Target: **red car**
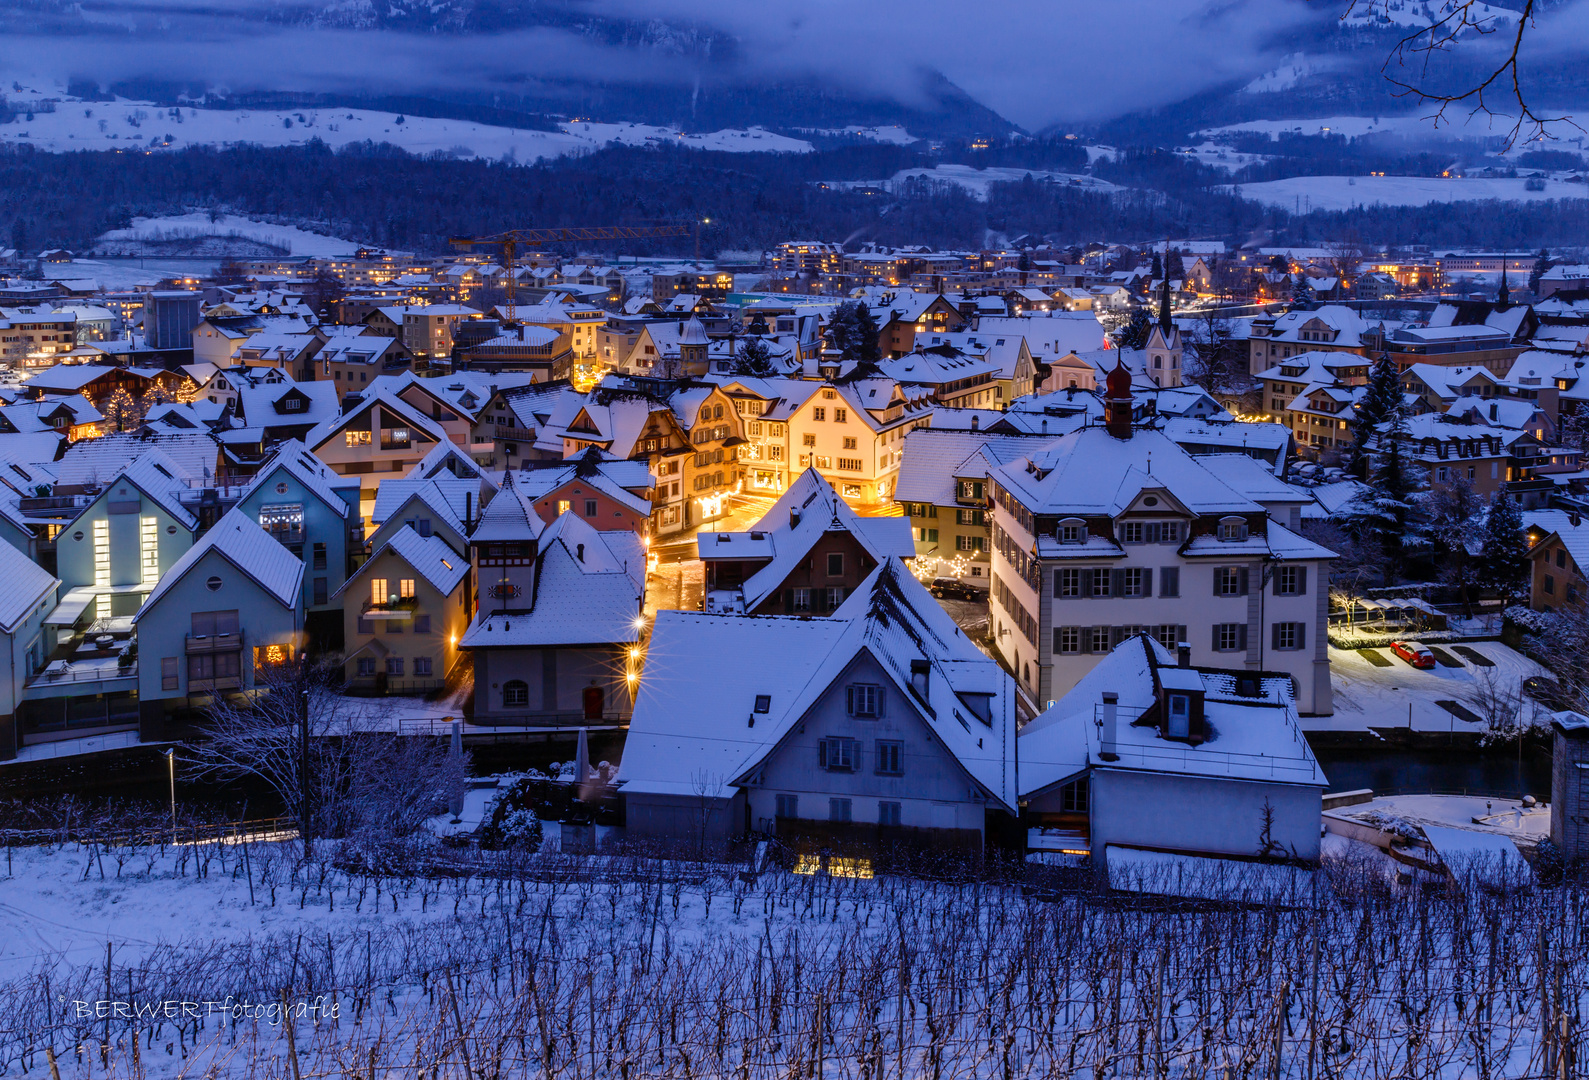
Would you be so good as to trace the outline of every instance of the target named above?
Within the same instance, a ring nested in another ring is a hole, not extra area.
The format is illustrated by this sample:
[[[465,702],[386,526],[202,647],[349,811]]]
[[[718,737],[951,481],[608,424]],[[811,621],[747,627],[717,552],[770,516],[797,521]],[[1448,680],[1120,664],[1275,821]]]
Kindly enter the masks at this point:
[[[1415,642],[1397,641],[1391,643],[1391,648],[1397,655],[1415,668],[1426,669],[1433,669],[1436,663],[1435,658],[1430,649]]]

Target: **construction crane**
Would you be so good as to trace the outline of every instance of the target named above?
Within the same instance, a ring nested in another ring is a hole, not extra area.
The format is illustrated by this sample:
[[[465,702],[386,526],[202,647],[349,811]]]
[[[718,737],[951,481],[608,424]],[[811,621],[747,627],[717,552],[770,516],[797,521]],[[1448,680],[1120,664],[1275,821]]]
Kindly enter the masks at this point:
[[[506,274],[505,283],[508,322],[516,321],[515,296],[515,276],[516,258],[520,245],[536,245],[561,242],[600,241],[685,237],[691,235],[691,229],[683,224],[639,227],[612,226],[602,227],[568,227],[544,229],[517,229],[487,236],[453,238],[448,242],[455,247],[466,248],[489,246],[499,249]]]

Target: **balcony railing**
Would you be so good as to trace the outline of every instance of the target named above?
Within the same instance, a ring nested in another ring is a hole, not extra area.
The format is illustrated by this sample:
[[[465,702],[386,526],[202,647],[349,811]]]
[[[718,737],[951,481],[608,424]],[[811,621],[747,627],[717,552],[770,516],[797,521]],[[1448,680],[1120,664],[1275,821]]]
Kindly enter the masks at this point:
[[[243,646],[242,635],[240,631],[234,634],[196,635],[190,634],[186,635],[186,651],[188,655],[239,651]]]
[[[269,535],[285,546],[302,544],[304,540],[304,529],[300,528],[274,528],[266,530]]]
[[[240,674],[208,678],[189,678],[188,685],[190,692],[206,693],[225,690],[242,689],[242,680]]]
[[[25,679],[25,686],[46,685],[69,683],[96,682],[116,679],[133,678],[137,677],[137,664],[134,662],[125,666],[104,663],[80,666],[68,664],[61,666],[52,664]]]
[[[23,497],[19,501],[19,510],[23,513],[36,513],[57,510],[69,510],[87,506],[94,497],[89,495],[67,495],[60,496]]]
[[[418,597],[400,597],[388,599],[384,604],[366,600],[361,610],[367,615],[372,614],[376,617],[391,616],[406,616],[418,609]]]

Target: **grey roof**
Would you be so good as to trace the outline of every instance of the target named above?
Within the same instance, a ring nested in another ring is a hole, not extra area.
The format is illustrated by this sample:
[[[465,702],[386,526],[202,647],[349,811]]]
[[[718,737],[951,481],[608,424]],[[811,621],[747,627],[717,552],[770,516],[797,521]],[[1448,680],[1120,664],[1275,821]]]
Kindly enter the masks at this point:
[[[7,588],[0,592],[0,629],[9,634],[16,630],[18,626],[52,590],[62,583],[9,543],[0,543],[0,574],[7,583]]]
[[[284,607],[291,609],[298,607],[305,564],[242,511],[234,507],[177,560],[162,577],[134,617],[135,623],[155,608],[158,601],[177,584],[205,554],[215,551],[253,580]]]
[[[947,430],[934,427],[916,428],[906,436],[895,494],[895,501],[951,505],[956,501],[955,478],[985,479],[992,469],[1028,454],[1053,441],[1053,437],[990,434],[986,431]]]
[[[501,489],[486,507],[470,536],[471,542],[516,542],[536,539],[542,532],[542,521],[514,483],[513,473],[505,474]]]

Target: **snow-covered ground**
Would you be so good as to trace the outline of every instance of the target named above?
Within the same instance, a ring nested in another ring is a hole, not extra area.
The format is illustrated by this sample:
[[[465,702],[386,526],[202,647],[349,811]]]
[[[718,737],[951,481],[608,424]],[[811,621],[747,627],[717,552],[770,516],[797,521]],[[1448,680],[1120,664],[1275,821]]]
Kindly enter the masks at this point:
[[[1051,181],[1096,191],[1120,191],[1116,185],[1087,175],[1003,167],[978,168],[960,164],[946,164],[934,167],[903,170],[884,180],[828,181],[825,185],[833,189],[878,188],[894,192],[908,179],[919,178],[958,185],[979,200],[987,200],[990,184],[1019,181],[1028,175],[1037,181]]]
[[[140,267],[86,259],[74,259],[66,267],[51,267],[51,273],[56,276],[92,279],[103,290],[114,291],[135,289],[159,284],[165,275]]]
[[[1204,129],[1194,134],[1211,138],[1238,133],[1262,134],[1274,139],[1282,135],[1318,136],[1331,135],[1353,138],[1372,135],[1386,135],[1417,139],[1484,139],[1505,137],[1511,130],[1513,121],[1505,115],[1469,115],[1465,112],[1450,113],[1436,125],[1429,111],[1399,116],[1371,116],[1341,115],[1318,118],[1258,119]],[[1554,132],[1558,138],[1545,144],[1547,148],[1581,150],[1585,144],[1585,135],[1570,128]],[[1514,154],[1541,147],[1533,143],[1518,142],[1510,152]]]
[[[110,231],[96,238],[95,245],[112,245],[119,241],[147,241],[194,240],[206,237],[244,237],[283,247],[292,255],[326,257],[351,255],[360,246],[354,242],[311,232],[291,226],[267,222],[233,214],[225,214],[212,221],[207,212],[192,213],[154,218],[144,217],[135,218],[129,227]]]
[[[25,88],[6,95],[24,113],[13,123],[0,126],[0,145],[29,144],[48,151],[89,150],[152,151],[202,145],[245,143],[275,147],[305,144],[316,138],[334,147],[365,140],[390,143],[416,154],[439,152],[462,158],[511,159],[525,162],[593,151],[608,145],[679,145],[697,149],[736,152],[811,152],[812,144],[758,128],[686,133],[675,128],[631,123],[565,122],[554,132],[360,109],[213,109],[198,107],[169,108],[142,101],[87,102]],[[877,129],[881,141],[895,141],[894,129]],[[46,97],[56,97],[51,113],[43,111]]]
[[[1541,666],[1498,642],[1476,642],[1463,645],[1494,661],[1494,668],[1477,667],[1452,650],[1453,642],[1433,645],[1464,661],[1460,669],[1438,665],[1430,670],[1415,669],[1383,648],[1375,651],[1392,662],[1390,667],[1376,667],[1356,651],[1329,648],[1335,711],[1331,716],[1301,718],[1304,731],[1365,731],[1371,728],[1407,728],[1410,720],[1414,731],[1431,733],[1476,732],[1479,725],[1461,720],[1434,702],[1438,700],[1464,701],[1464,696],[1475,690],[1478,671],[1492,671],[1505,686],[1515,689],[1525,677],[1547,673]]]
[[[1361,0],[1342,16],[1341,22],[1349,27],[1424,28],[1450,16],[1464,4],[1463,0]],[[1516,19],[1517,12],[1475,1],[1468,10],[1466,17],[1471,23],[1481,23],[1486,32],[1499,31]]]
[[[1486,200],[1521,202],[1589,198],[1589,184],[1546,180],[1542,191],[1527,190],[1524,178],[1448,178],[1401,176],[1308,176],[1241,185],[1231,188],[1243,198],[1304,213],[1314,210],[1334,211],[1374,205],[1411,206]]]
[[[875,142],[896,145],[907,145],[913,142],[919,141],[919,137],[912,135],[904,127],[897,125],[875,126],[865,126],[852,125],[837,129],[794,129],[804,134],[827,135],[831,136],[846,135],[856,136]]]
[[[1226,146],[1211,142],[1204,142],[1197,145],[1177,148],[1177,152],[1202,164],[1232,172],[1252,164],[1260,163],[1270,159],[1265,155],[1243,153]]]
[[[1292,89],[1305,78],[1327,67],[1324,63],[1300,53],[1287,55],[1276,68],[1254,79],[1242,88],[1244,93],[1271,93]]]

